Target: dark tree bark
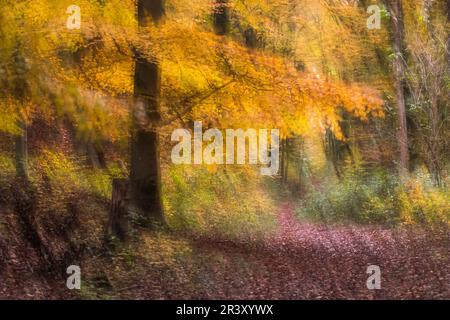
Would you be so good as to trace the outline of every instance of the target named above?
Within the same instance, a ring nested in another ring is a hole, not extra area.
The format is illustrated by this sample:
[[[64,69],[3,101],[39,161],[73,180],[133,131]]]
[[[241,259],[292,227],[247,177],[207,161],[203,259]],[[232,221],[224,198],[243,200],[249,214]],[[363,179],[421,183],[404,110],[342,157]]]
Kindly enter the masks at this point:
[[[405,95],[405,77],[406,65],[405,60],[406,56],[405,53],[406,51],[404,39],[404,27],[402,1],[400,0],[387,0],[387,6],[391,16],[392,42],[395,55],[394,66],[394,82],[396,93],[396,98],[398,118],[398,136],[400,157],[399,162],[401,175],[408,173],[409,163],[408,138]]]
[[[17,176],[23,180],[28,181],[28,154],[27,131],[27,127],[24,120],[19,120],[19,126],[21,130],[21,133],[15,137],[15,154],[16,172]]]
[[[228,1],[226,0],[216,0],[215,5],[214,3],[213,17],[213,21],[214,25],[215,33],[219,35],[226,35],[228,32],[229,26],[229,22]]]
[[[27,132],[26,120],[21,117],[18,121],[18,126],[21,132],[15,137],[15,157],[16,173],[18,177],[24,181],[28,181],[28,155]],[[26,75],[28,67],[25,59],[22,54],[22,49],[20,43],[18,43],[14,56],[14,84],[13,82],[14,90],[14,94],[17,100],[22,104],[24,104],[28,89]]]
[[[285,138],[281,139],[280,148],[280,174],[282,183],[284,183],[284,176],[285,168],[284,170],[285,164],[285,147],[284,149],[285,143]]]
[[[280,167],[281,173],[282,183],[285,184],[288,182],[288,178],[289,158],[289,140],[288,138],[284,138],[281,142],[281,163]]]
[[[145,218],[148,222],[157,224],[164,223],[164,217],[161,199],[161,186],[159,140],[158,133],[155,125],[160,119],[160,68],[157,61],[151,61],[140,52],[136,52],[135,61],[134,90],[135,103],[133,109],[133,123],[131,143],[130,200],[129,211]],[[158,25],[164,14],[164,0],[138,0],[137,5],[137,13],[139,28],[149,27],[151,23]]]
[[[447,0],[447,18],[450,23],[450,0]]]
[[[107,228],[107,236],[111,237],[115,237],[121,240],[125,240],[128,234],[129,228],[129,220],[127,214],[127,208],[129,185],[128,181],[124,179],[114,179],[112,185],[113,189],[112,194],[112,199],[108,223]]]
[[[326,157],[332,164],[337,178],[342,179],[345,172],[345,165],[347,160],[354,164],[353,152],[348,140],[351,135],[351,127],[350,123],[351,119],[349,115],[345,112],[343,112],[342,117],[342,121],[339,122],[339,126],[344,139],[338,139],[333,131],[329,129],[326,130],[325,135],[324,148]]]
[[[258,40],[256,32],[253,27],[252,28],[251,26],[247,28],[244,33],[245,41],[246,46],[253,49],[257,47],[258,43]]]

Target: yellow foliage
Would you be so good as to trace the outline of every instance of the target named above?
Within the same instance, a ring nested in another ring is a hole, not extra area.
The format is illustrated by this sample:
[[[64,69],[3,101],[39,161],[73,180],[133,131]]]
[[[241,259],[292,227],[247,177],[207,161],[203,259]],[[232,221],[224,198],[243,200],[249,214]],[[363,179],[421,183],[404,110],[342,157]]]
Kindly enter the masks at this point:
[[[26,77],[31,90],[30,101],[36,105],[33,112],[68,117],[74,121],[81,136],[89,140],[105,138],[115,140],[127,137],[127,111],[132,103],[134,49],[160,63],[162,70],[162,102],[163,118],[167,120],[183,118],[201,120],[208,125],[223,127],[244,127],[279,128],[283,135],[307,134],[330,127],[340,138],[339,125],[341,108],[364,121],[371,116],[382,116],[382,101],[378,92],[361,84],[341,81],[339,76],[331,77],[323,67],[321,72],[314,69],[321,58],[331,68],[337,68],[344,61],[346,66],[358,60],[357,65],[362,64],[364,59],[373,60],[373,51],[361,51],[368,41],[374,41],[375,35],[366,40],[348,31],[352,28],[360,27],[365,11],[350,5],[337,3],[280,0],[272,3],[258,0],[246,1],[230,1],[231,17],[265,35],[267,49],[254,50],[244,46],[235,29],[228,38],[214,35],[210,22],[213,2],[197,0],[188,3],[178,0],[167,1],[166,20],[162,25],[138,31],[135,19],[135,2],[114,0],[98,2],[83,0],[76,3],[82,10],[81,30],[67,30],[66,25],[66,10],[71,1],[53,1],[5,3],[7,9],[2,14],[4,46],[8,53],[0,56],[3,61],[10,61],[15,44],[20,43],[29,67]],[[308,68],[304,73],[296,69],[295,62],[301,56]],[[283,54],[283,45],[292,41],[295,46],[289,55]],[[2,122],[11,123],[17,115]],[[311,39],[326,34],[329,38]],[[345,20],[335,20],[337,14]]]

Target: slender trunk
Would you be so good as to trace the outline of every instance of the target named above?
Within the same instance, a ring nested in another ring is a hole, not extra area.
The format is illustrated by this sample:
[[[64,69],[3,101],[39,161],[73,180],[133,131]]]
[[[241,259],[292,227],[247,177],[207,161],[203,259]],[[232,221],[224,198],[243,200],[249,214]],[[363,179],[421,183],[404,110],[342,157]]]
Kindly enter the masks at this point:
[[[405,70],[406,68],[405,61],[404,27],[402,1],[400,0],[388,0],[387,2],[391,17],[392,37],[394,53],[395,53],[394,68],[394,84],[396,92],[396,98],[398,118],[398,136],[400,157],[399,162],[401,175],[404,175],[408,173],[409,162],[408,139],[405,94]]]
[[[164,223],[164,216],[161,198],[161,185],[159,139],[158,132],[154,125],[160,118],[160,67],[156,61],[150,61],[138,51],[135,58],[134,93],[135,101],[133,109],[133,127],[131,141],[130,202],[129,211],[143,217],[150,223]],[[149,27],[151,23],[158,24],[164,15],[164,0],[138,0],[137,5],[137,15],[139,28]]]
[[[448,36],[446,45],[446,49],[447,53],[448,61],[450,61],[450,30],[448,30]],[[446,10],[447,12],[447,19],[449,25],[450,23],[450,0],[447,0]],[[450,70],[450,66],[449,64],[449,68]],[[450,29],[449,27],[448,29]]]
[[[19,120],[19,126],[21,130],[20,134],[16,136],[15,141],[15,153],[16,173],[18,177],[25,181],[28,181],[28,157],[27,134],[27,128],[24,120]]]
[[[27,127],[25,119],[21,116],[18,122],[18,126],[21,132],[15,138],[15,153],[16,175],[22,180],[26,182],[28,181],[28,167],[27,163],[28,159],[27,152],[28,154],[27,145]],[[28,89],[26,75],[28,67],[25,59],[22,54],[22,47],[20,42],[18,42],[14,56],[14,67],[15,71],[14,88],[14,92],[15,98],[19,101],[21,106],[23,107],[26,97]]]
[[[282,149],[283,159],[283,163],[282,180],[284,184],[286,184],[288,180],[288,176],[289,158],[289,147],[288,138],[285,138],[283,141]]]
[[[303,183],[304,175],[303,177],[304,169],[304,140],[301,136],[297,136],[294,141],[297,143],[295,145],[298,176],[297,193],[300,196],[302,196],[303,190]]]
[[[300,196],[302,194],[303,178],[302,174],[303,172],[303,163],[302,159],[298,159],[298,163],[297,161],[298,166],[297,171],[298,169],[298,178],[297,191]]]
[[[430,140],[431,151],[432,171],[431,171],[433,178],[434,182],[437,186],[441,186],[441,169],[440,165],[441,157],[441,151],[440,144],[441,144],[439,132],[440,118],[438,103],[438,96],[434,94],[431,98],[430,115],[429,114],[430,120],[431,133]]]
[[[284,138],[281,143],[281,156],[282,160],[281,177],[282,183],[285,184],[285,175],[287,163],[286,162],[286,141]]]
[[[447,52],[447,61],[449,62],[447,65],[449,75],[450,73],[450,28],[447,28],[447,42],[445,48]],[[447,0],[447,24],[450,25],[450,0]]]

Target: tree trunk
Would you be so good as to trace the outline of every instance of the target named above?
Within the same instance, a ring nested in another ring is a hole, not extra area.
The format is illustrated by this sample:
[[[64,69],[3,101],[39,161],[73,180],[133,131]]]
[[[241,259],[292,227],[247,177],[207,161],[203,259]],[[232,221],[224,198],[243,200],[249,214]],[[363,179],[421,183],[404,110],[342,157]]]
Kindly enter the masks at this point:
[[[406,67],[405,58],[404,27],[402,1],[400,0],[388,0],[387,5],[391,15],[392,39],[395,56],[394,65],[394,84],[396,92],[396,98],[398,118],[398,136],[400,156],[399,162],[401,175],[404,175],[408,173],[409,162],[408,139],[405,94],[405,71]]]
[[[28,181],[28,164],[27,166],[28,160],[27,128],[24,120],[20,120],[19,125],[21,130],[21,134],[17,135],[15,139],[15,153],[16,173],[19,178],[25,181]]]
[[[284,175],[285,169],[284,171],[285,163],[285,149],[284,145],[285,145],[284,141],[286,140],[282,139],[281,138],[280,149],[280,174],[282,183],[284,183]]]
[[[226,35],[228,32],[229,20],[228,9],[228,5],[227,0],[216,0],[215,4],[214,5],[213,15],[214,29],[216,34],[219,35]]]
[[[88,161],[89,163],[93,168],[106,169],[107,167],[105,156],[105,155],[102,149],[99,145],[98,143],[90,142],[86,142],[86,152],[88,157]]]
[[[18,126],[21,132],[15,138],[15,156],[16,174],[23,181],[28,181],[28,167],[27,163],[28,159],[27,140],[27,127],[26,122],[22,115],[18,122]],[[15,71],[13,86],[14,84],[14,93],[15,97],[20,103],[23,108],[28,91],[28,88],[26,76],[28,68],[26,61],[22,54],[22,47],[19,41],[14,56],[14,73]]]
[[[108,223],[107,228],[107,236],[111,237],[115,237],[121,240],[125,240],[128,234],[129,228],[129,220],[127,214],[128,189],[129,184],[127,180],[123,179],[114,179],[112,185],[113,189],[112,194],[112,199]]]
[[[449,29],[448,35],[446,47],[447,53],[448,61],[450,61],[450,31]],[[447,9],[447,20],[450,25],[450,0],[447,0],[446,11]],[[450,69],[450,66],[449,67]]]
[[[288,138],[284,138],[282,142],[282,149],[283,165],[282,178],[282,182],[285,184],[287,184],[288,180],[288,176],[289,158],[289,145]]]
[[[447,66],[448,74],[450,74],[450,28],[448,28],[447,31],[448,33],[446,46],[447,56],[447,60],[448,64]],[[447,19],[449,26],[450,24],[450,0],[447,0],[446,10],[447,14]],[[444,148],[445,150],[445,146],[444,144]]]
[[[135,100],[133,110],[133,127],[131,141],[130,202],[129,211],[144,218],[150,223],[164,223],[164,217],[161,199],[161,186],[159,140],[158,133],[155,124],[160,120],[160,69],[157,61],[150,61],[138,51],[135,58],[134,93]],[[139,28],[150,26],[150,23],[158,24],[164,15],[164,0],[138,0],[137,5],[137,13]]]
[[[440,139],[440,129],[439,131],[440,123],[440,115],[438,103],[438,96],[434,94],[431,98],[430,104],[431,104],[429,113],[431,130],[430,137],[430,148],[431,168],[431,172],[435,185],[440,186],[442,185],[441,175],[442,171],[441,166],[441,146],[442,142]]]

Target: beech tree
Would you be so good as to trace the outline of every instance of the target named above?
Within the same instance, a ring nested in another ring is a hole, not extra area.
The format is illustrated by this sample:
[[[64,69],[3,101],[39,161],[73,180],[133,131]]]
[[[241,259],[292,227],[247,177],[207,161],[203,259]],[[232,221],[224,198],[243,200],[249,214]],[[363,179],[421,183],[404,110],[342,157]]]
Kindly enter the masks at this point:
[[[134,89],[133,124],[131,142],[130,194],[131,200],[129,210],[148,218],[152,222],[160,223],[164,221],[163,209],[161,199],[161,183],[160,160],[159,141],[157,125],[161,118],[160,113],[161,73],[158,61],[150,59],[137,50],[135,56]],[[148,32],[147,28],[150,24],[159,25],[164,14],[164,0],[138,0],[137,5],[137,15],[139,28],[141,33]]]

